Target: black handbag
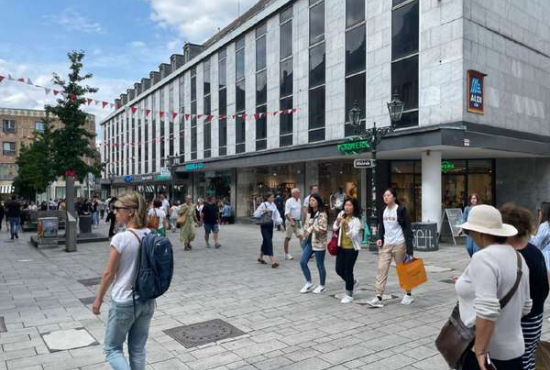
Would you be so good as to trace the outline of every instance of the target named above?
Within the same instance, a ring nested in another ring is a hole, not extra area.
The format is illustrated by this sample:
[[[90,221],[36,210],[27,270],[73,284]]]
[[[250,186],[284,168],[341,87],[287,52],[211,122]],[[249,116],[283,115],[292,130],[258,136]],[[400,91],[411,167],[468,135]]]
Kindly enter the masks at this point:
[[[272,223],[273,222],[272,217],[273,212],[271,211],[270,211],[262,213],[263,214],[258,217],[254,217],[253,219],[256,225],[265,226],[266,226]],[[267,207],[264,202],[263,204],[266,209],[267,209]]]
[[[460,318],[459,307],[458,302],[452,312],[451,316],[443,327],[435,342],[436,347],[451,369],[461,369],[467,353],[471,349],[474,344],[475,334],[475,327],[470,328],[466,326]],[[517,276],[514,285],[507,295],[500,300],[500,306],[503,310],[517,290],[523,274],[522,269],[522,260],[520,254],[516,250],[517,256]]]

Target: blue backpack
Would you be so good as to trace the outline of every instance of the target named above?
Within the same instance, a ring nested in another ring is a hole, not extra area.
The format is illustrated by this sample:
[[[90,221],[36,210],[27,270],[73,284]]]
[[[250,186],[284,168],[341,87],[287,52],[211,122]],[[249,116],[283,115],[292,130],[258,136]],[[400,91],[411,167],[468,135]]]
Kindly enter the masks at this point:
[[[172,245],[169,239],[152,232],[145,235],[140,241],[140,246],[138,268],[133,289],[133,294],[134,302],[136,297],[141,301],[145,301],[156,298],[162,295],[169,289],[173,274],[174,265]],[[131,232],[139,239],[139,237],[132,230],[128,230]]]

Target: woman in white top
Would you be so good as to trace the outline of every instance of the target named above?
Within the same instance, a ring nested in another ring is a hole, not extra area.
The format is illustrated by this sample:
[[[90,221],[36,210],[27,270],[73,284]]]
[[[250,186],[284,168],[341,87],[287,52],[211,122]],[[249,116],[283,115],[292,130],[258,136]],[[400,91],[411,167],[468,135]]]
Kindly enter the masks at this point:
[[[157,229],[155,230],[159,235],[166,236],[166,230],[169,226],[166,213],[162,204],[162,200],[156,199],[153,202],[153,208],[150,209],[147,214],[148,218],[147,226],[152,229]]]
[[[525,348],[520,319],[531,311],[532,303],[529,284],[529,270],[522,256],[510,245],[506,243],[507,238],[517,234],[517,228],[502,222],[502,216],[496,208],[486,205],[480,205],[472,208],[467,222],[458,226],[469,234],[481,251],[474,254],[470,263],[456,283],[456,289],[458,297],[460,317],[466,326],[471,327],[475,326],[475,338],[472,349],[467,352],[463,369],[467,370],[488,369],[485,365],[488,355],[498,370],[523,370],[522,358]],[[520,259],[522,273],[517,290],[505,307],[501,308],[500,302],[512,289],[516,281],[518,272],[518,258]]]
[[[178,217],[179,209],[179,201],[174,201],[176,202],[172,202],[172,207],[171,205],[169,214],[170,220],[170,226],[173,233],[177,232],[176,222]]]
[[[106,329],[104,348],[107,360],[114,370],[125,369],[141,370],[145,369],[146,361],[145,347],[147,340],[150,324],[155,308],[155,300],[133,302],[132,293],[132,288],[138,268],[140,241],[146,233],[151,231],[145,227],[147,205],[144,199],[139,193],[132,192],[124,195],[117,200],[113,207],[117,222],[125,226],[126,231],[118,233],[112,238],[109,258],[92,310],[95,315],[99,315],[104,295],[112,284],[111,302]],[[129,365],[123,354],[123,345],[127,336],[128,338]]]
[[[279,265],[273,254],[273,246],[272,242],[273,232],[273,227],[282,224],[282,219],[274,202],[274,197],[273,193],[267,193],[264,199],[264,202],[260,204],[254,213],[254,217],[258,218],[271,211],[271,216],[272,222],[266,225],[261,225],[262,243],[260,256],[257,261],[262,264],[268,264],[264,259],[264,255],[268,257],[272,264],[272,268],[277,268]]]

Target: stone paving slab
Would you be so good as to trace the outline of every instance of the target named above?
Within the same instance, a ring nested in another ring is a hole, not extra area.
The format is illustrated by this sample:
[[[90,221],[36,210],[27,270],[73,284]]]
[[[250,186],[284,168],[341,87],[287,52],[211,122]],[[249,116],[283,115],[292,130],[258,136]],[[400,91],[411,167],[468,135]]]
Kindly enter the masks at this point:
[[[296,239],[291,242],[292,261],[282,261],[279,270],[257,263],[261,238],[258,226],[237,224],[221,226],[220,241],[223,246],[218,250],[205,248],[202,229],[198,229],[193,251],[185,253],[175,234],[169,233],[175,248],[175,273],[171,289],[158,300],[147,347],[148,370],[186,369],[258,369],[262,370],[283,369],[405,369],[440,370],[446,368],[434,345],[434,340],[456,301],[453,278],[461,273],[470,260],[463,248],[443,244],[438,252],[416,253],[428,267],[428,282],[414,291],[416,301],[410,306],[400,306],[401,291],[393,268],[388,279],[386,306],[382,309],[372,309],[363,304],[374,295],[377,256],[367,251],[361,251],[356,267],[356,275],[360,282],[355,304],[343,305],[334,297],[340,297],[344,289],[343,283],[334,271],[334,257],[326,256],[327,290],[322,294],[298,294],[304,282],[298,262],[300,250]],[[0,317],[4,317],[6,332],[0,333],[0,370],[24,369],[87,370],[110,369],[102,350],[109,304],[108,295],[100,316],[91,314],[90,301],[98,290],[97,278],[102,275],[109,252],[109,243],[94,243],[79,245],[77,253],[67,253],[61,248],[38,250],[28,244],[30,234],[26,233],[17,241],[7,243],[8,233],[0,232]],[[164,332],[173,328],[216,319],[224,320],[242,331],[244,335],[196,347],[186,348]],[[42,339],[43,334],[84,328],[98,345],[51,353]],[[275,231],[274,240],[276,255],[281,260],[283,234]],[[545,319],[542,338],[550,340],[550,323]],[[317,269],[313,261],[310,265],[314,283],[318,283]],[[546,307],[545,317],[550,316],[550,306]],[[99,232],[107,232],[103,222]],[[81,283],[82,279],[90,283],[86,286]]]

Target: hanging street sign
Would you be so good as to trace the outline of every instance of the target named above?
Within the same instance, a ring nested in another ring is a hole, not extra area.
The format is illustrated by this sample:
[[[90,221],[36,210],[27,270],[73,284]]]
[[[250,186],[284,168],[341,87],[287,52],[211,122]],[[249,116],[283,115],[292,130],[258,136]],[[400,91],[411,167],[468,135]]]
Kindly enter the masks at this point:
[[[371,149],[369,143],[365,140],[359,137],[349,139],[344,143],[338,145],[336,149],[346,155],[352,155],[370,151]]]
[[[355,159],[354,162],[354,168],[371,168],[375,167],[375,161],[371,159]]]

